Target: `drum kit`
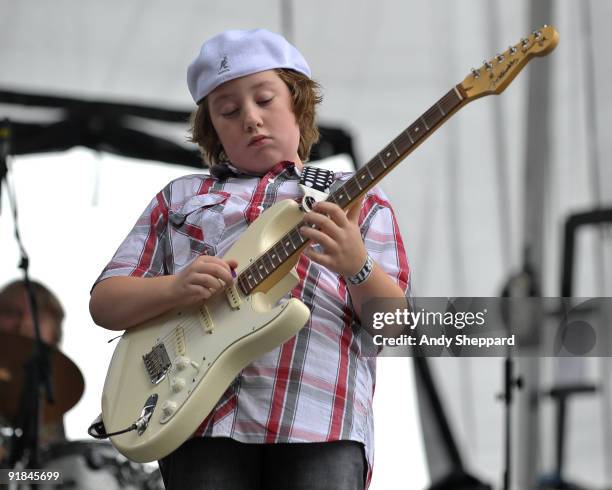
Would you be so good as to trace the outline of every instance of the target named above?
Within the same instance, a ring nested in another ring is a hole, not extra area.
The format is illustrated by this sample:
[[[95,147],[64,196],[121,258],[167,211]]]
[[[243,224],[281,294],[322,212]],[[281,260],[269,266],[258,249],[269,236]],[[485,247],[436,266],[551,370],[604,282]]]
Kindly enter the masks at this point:
[[[7,487],[18,489],[30,488],[51,489],[69,488],[83,490],[103,489],[156,490],[164,488],[159,471],[156,466],[137,464],[128,460],[114,449],[110,443],[91,440],[68,441],[63,436],[63,414],[72,408],[81,398],[84,388],[84,379],[77,365],[58,349],[50,347],[49,354],[52,392],[55,400],[53,404],[41,399],[39,459],[40,470],[59,472],[62,477],[62,484],[46,485],[39,483],[32,487],[21,484]],[[26,377],[24,367],[32,357],[36,344],[33,339],[14,334],[0,333],[0,468],[21,470],[25,468],[22,461],[13,462],[12,452],[23,436],[22,424],[23,416],[20,402]],[[48,428],[60,428],[53,432]]]

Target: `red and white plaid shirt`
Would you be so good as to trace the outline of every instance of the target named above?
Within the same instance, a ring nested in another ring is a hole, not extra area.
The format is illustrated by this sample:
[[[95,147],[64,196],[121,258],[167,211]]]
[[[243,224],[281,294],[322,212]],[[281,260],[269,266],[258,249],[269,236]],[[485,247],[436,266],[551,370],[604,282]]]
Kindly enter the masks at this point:
[[[375,358],[363,356],[364,352],[371,352],[371,336],[361,328],[353,310],[345,279],[302,255],[296,267],[300,282],[289,294],[305,303],[312,312],[308,324],[291,339],[247,366],[227,390],[213,411],[202,423],[195,435],[228,437],[247,443],[315,442],[342,440],[353,440],[364,444],[370,479],[373,457],[373,418],[372,405],[375,382]],[[281,162],[262,177],[236,173],[226,166],[224,176],[220,178],[198,175],[185,176],[171,182],[155,196],[97,281],[114,276],[150,277],[177,273],[198,256],[204,254],[222,256],[246,229],[265,209],[284,199],[301,199],[299,173],[291,162]],[[397,223],[391,206],[381,191],[375,187],[364,200],[359,218],[362,235],[369,254],[408,295],[409,286],[409,266]],[[349,178],[351,174],[337,173],[334,180],[335,186]]]

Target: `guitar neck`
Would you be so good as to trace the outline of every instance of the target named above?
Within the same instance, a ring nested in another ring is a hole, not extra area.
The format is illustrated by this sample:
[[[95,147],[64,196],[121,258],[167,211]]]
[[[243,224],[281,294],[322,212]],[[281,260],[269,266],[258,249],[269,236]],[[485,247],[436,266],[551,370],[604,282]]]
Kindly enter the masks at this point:
[[[343,209],[347,209],[379,181],[417,147],[445,121],[468,101],[460,84],[450,90],[365,165],[358,170],[355,175],[328,196],[327,201],[333,202]],[[303,249],[308,241],[299,232],[300,227],[305,224],[301,221],[264,253],[250,264],[236,279],[237,284],[245,295],[249,294],[265,281],[268,277],[278,270],[288,260]]]
[[[355,175],[329,196],[327,200],[335,203],[343,209],[350,208],[353,203],[378,182],[390,171],[423,142],[444,122],[462,106],[468,101],[462,91],[461,85],[457,85],[442,97],[365,165],[358,170]]]

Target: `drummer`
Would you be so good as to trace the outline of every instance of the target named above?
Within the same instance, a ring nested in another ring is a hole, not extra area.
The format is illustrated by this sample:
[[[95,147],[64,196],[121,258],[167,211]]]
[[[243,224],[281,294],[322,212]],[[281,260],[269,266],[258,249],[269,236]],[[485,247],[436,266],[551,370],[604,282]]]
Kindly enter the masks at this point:
[[[34,325],[24,280],[17,280],[8,284],[0,290],[0,332],[16,334],[35,339]],[[39,312],[39,323],[42,340],[55,347],[59,346],[62,336],[62,325],[65,314],[61,304],[57,297],[44,285],[36,281],[30,281],[36,299]]]
[[[16,280],[3,287],[0,291],[0,333],[6,333],[24,336],[35,340],[34,324],[24,280]],[[57,296],[49,289],[39,282],[30,280],[36,300],[39,313],[39,324],[42,341],[54,347],[58,348],[62,338],[62,325],[65,315],[64,310]],[[40,441],[41,447],[66,440],[63,420],[58,422],[45,424],[40,427]],[[3,459],[2,448],[0,448],[0,460]]]

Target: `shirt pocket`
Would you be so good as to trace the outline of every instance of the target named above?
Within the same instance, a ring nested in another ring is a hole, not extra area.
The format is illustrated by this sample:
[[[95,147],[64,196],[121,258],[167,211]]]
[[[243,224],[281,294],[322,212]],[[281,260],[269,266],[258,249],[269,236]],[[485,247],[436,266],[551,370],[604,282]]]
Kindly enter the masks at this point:
[[[168,218],[171,246],[169,250],[171,257],[167,257],[172,263],[174,272],[177,272],[197,257],[201,255],[209,255],[213,256],[217,254],[217,245],[225,229],[224,214],[225,204],[229,197],[227,192],[211,192],[210,193],[194,196],[187,200],[175,210],[170,208]]]

